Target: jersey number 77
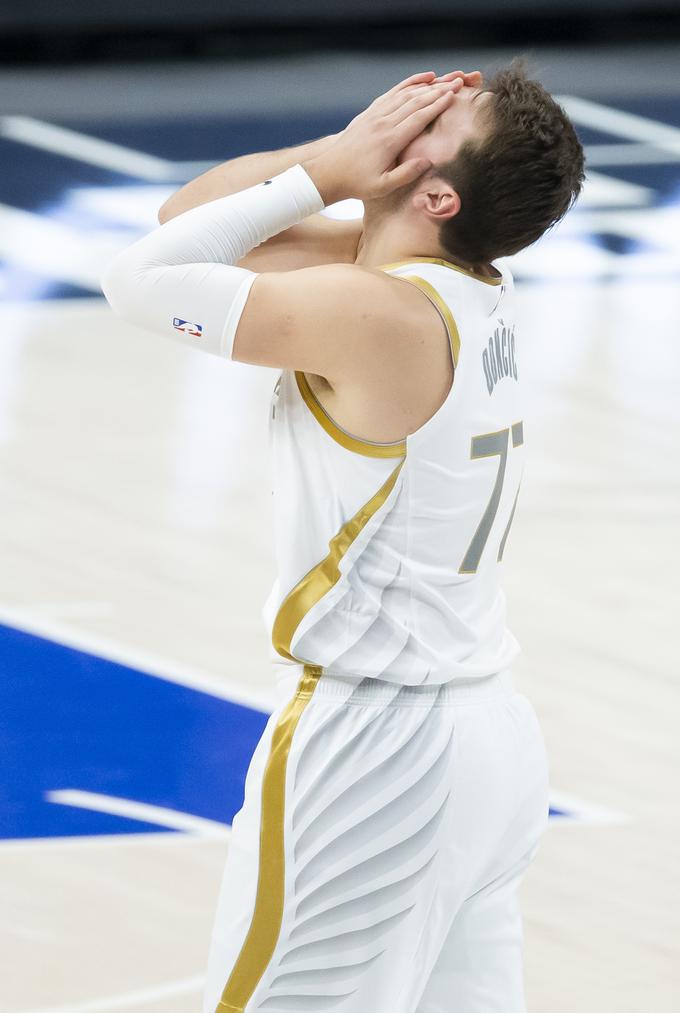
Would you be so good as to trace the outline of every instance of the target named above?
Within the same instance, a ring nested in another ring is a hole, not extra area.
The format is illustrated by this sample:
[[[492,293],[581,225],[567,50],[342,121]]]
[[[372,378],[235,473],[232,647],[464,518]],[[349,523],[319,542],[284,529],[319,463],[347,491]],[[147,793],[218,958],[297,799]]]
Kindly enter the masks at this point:
[[[470,459],[479,459],[499,455],[499,464],[496,479],[488,504],[459,568],[458,573],[472,573],[476,572],[498,510],[505,475],[508,450],[509,434],[512,433],[512,447],[523,445],[523,424],[521,420],[510,427],[496,432],[483,434],[472,437]],[[497,561],[501,562],[506,541],[514,515],[519,491],[518,487],[510,516],[498,552]]]

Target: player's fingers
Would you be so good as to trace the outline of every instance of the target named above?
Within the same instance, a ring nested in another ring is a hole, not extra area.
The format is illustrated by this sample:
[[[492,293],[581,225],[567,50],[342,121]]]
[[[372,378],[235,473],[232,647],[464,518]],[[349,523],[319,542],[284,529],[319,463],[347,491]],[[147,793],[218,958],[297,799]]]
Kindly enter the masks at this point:
[[[465,73],[461,70],[457,70],[448,73],[434,78],[433,83],[451,80],[455,77],[461,76],[459,77],[465,78]]]
[[[395,127],[420,110],[428,108],[438,101],[445,95],[456,94],[463,86],[459,78],[453,81],[435,85],[431,85],[417,91],[402,102],[397,104],[391,112],[384,114],[390,125]]]
[[[412,182],[425,173],[431,167],[432,163],[428,159],[422,158],[415,158],[403,163],[393,170],[384,174],[383,179],[384,192],[388,193]]]
[[[382,99],[380,105],[376,107],[376,111],[381,115],[386,116],[405,105],[405,103],[419,96],[423,96],[428,95],[434,83],[429,81],[418,82],[385,95]],[[450,82],[445,82],[445,84],[450,84]]]
[[[482,76],[481,71],[466,72],[458,70],[460,71],[453,71],[435,78],[432,82],[433,84],[442,81],[450,80],[458,76],[462,78],[467,86],[475,86],[481,82]]]
[[[435,77],[435,71],[428,71],[414,74],[400,82],[387,92],[387,94],[391,94],[408,87],[413,84],[428,81]]]
[[[401,99],[396,99],[391,110],[385,109],[383,113],[393,126],[400,123],[413,112],[430,105],[443,95],[457,92],[464,86],[459,77],[452,81],[445,81],[441,84],[430,84],[422,88],[418,88],[411,92],[404,92]]]
[[[417,85],[422,85],[430,83],[435,76],[435,71],[428,71],[414,74],[407,78],[399,82],[385,93],[377,98],[372,105],[373,107],[382,111],[384,106],[391,106],[395,97],[402,91]]]
[[[426,71],[417,73],[404,80],[399,82],[385,93],[375,98],[365,110],[359,114],[360,116],[371,115],[383,115],[392,109],[399,100],[399,93],[406,89],[418,86],[423,86],[429,83],[435,76],[435,71]]]
[[[397,150],[401,150],[425,128],[429,122],[435,119],[452,101],[455,96],[454,91],[448,90],[434,98],[434,100],[415,109],[400,119],[394,124],[391,136],[397,146]]]

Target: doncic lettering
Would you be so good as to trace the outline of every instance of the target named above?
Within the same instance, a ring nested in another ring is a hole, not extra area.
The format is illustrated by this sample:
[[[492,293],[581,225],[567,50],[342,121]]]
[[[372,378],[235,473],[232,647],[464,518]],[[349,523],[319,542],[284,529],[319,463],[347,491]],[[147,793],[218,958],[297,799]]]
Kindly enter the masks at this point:
[[[516,381],[518,377],[515,355],[515,325],[506,326],[500,317],[498,324],[488,342],[487,346],[482,353],[482,365],[489,395],[491,395],[497,383],[506,376],[512,376]]]

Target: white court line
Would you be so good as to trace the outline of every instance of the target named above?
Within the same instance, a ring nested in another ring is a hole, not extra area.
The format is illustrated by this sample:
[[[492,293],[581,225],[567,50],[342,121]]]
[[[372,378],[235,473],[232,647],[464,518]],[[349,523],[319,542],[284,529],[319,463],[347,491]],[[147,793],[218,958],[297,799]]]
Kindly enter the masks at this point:
[[[88,835],[0,839],[0,854],[4,855],[12,851],[33,852],[43,849],[89,849],[94,847],[123,848],[128,846],[157,847],[194,847],[217,841],[218,838],[201,837],[194,834],[176,833],[169,831],[139,831],[114,834],[86,834]],[[225,844],[231,837],[231,827],[224,825],[225,835],[218,840]]]
[[[663,149],[643,143],[603,144],[584,146],[587,166],[604,166],[661,164],[674,163],[680,161],[680,141],[668,143]]]
[[[216,166],[220,162],[213,160],[202,160],[200,161],[180,161],[168,163],[172,170],[172,179],[177,181],[182,180],[188,181]]]
[[[653,201],[655,194],[653,189],[599,172],[593,171],[587,168],[585,182],[577,203],[578,209],[608,207],[630,207],[636,208],[649,206]]]
[[[657,121],[647,117],[615,109],[611,107],[571,95],[554,95],[555,100],[563,105],[567,113],[576,123],[636,142],[644,142],[672,152],[677,152],[677,146],[680,141],[680,128]]]
[[[201,990],[205,981],[205,975],[198,975],[190,978],[180,979],[168,983],[97,999],[91,999],[71,1004],[36,1008],[24,1011],[26,1013],[102,1013],[146,1005],[167,998],[183,994],[192,994]]]
[[[14,609],[0,605],[0,623],[54,642],[142,672],[143,674],[205,692],[218,698],[270,713],[278,703],[275,687],[258,689],[237,682],[225,674],[223,679],[193,667],[189,668],[170,660],[151,653],[133,649],[91,634],[76,630],[56,622],[45,620],[27,610]]]
[[[171,809],[124,798],[74,789],[59,789],[45,792],[44,797],[51,802],[134,819],[207,838],[224,838],[229,836],[229,828],[220,822]]]
[[[14,141],[103,168],[140,178],[156,181],[173,177],[173,163],[165,159],[133,150],[127,147],[98,139],[91,136],[26,116],[15,115],[0,117],[0,135]]]

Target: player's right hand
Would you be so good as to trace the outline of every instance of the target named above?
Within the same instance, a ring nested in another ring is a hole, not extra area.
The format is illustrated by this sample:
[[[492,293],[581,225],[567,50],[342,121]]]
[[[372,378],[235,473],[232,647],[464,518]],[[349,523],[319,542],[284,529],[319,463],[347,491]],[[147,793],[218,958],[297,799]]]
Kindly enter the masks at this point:
[[[481,71],[476,70],[471,72],[453,71],[435,78],[431,83],[442,82],[450,80],[456,77],[462,77],[465,86],[474,87],[480,87],[483,79]]]
[[[458,75],[441,82],[433,83],[434,71],[411,76],[377,98],[351,121],[319,155],[302,163],[313,179],[326,204],[350,197],[366,200],[380,197],[414,180],[431,166],[431,162],[423,158],[397,164],[397,156],[448,104],[465,85]]]

